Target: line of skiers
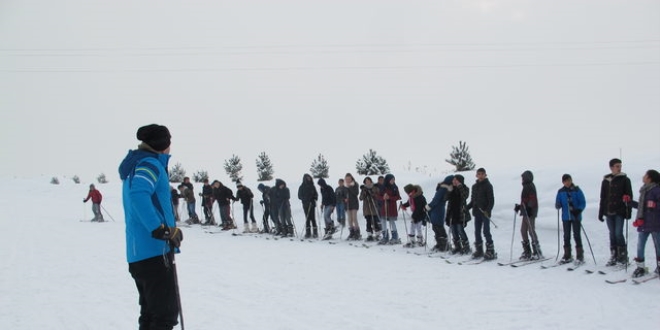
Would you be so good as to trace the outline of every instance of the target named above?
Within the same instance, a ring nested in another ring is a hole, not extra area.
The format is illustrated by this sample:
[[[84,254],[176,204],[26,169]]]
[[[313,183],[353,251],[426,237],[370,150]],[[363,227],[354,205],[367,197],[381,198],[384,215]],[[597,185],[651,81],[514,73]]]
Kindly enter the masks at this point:
[[[466,186],[462,174],[450,175],[437,185],[433,198],[428,204],[420,185],[408,184],[403,188],[408,201],[403,202],[394,175],[379,176],[377,182],[366,176],[359,187],[351,173],[338,180],[338,186],[334,189],[322,178],[315,183],[321,188],[319,197],[312,175],[304,174],[298,192],[305,218],[304,238],[319,238],[316,208],[320,196],[319,210],[324,222],[324,239],[331,239],[336,232],[348,227],[348,240],[362,240],[357,215],[360,208],[366,223],[367,241],[377,241],[381,244],[401,244],[396,222],[402,209],[404,219],[407,209],[411,208],[410,228],[406,228],[408,240],[405,246],[426,245],[423,229],[429,222],[436,242],[431,251],[449,251],[453,254],[472,254],[472,258],[497,259],[491,229],[491,216],[494,205],[494,192],[485,169],[481,168],[476,171],[476,180],[471,189]],[[660,257],[660,193],[658,171],[650,170],[645,174],[639,202],[634,201],[630,180],[621,170],[621,159],[612,159],[609,163],[611,171],[602,180],[598,219],[608,225],[611,255],[608,266],[629,264],[627,246],[623,232],[625,221],[631,218],[632,208],[638,208],[636,220],[633,224],[639,231],[636,276],[642,276],[648,272],[644,265],[644,245],[651,235],[657,253]],[[555,205],[563,232],[563,255],[559,263],[584,263],[584,247],[582,241],[582,214],[586,206],[586,199],[581,189],[574,184],[570,174],[563,174],[561,187],[556,194]],[[207,223],[215,224],[211,210],[214,200],[219,203],[223,230],[235,228],[230,212],[230,202],[240,200],[243,206],[245,232],[259,232],[253,213],[253,193],[238,182],[236,198],[231,190],[216,180],[210,186],[206,180],[202,192],[204,211]],[[544,257],[535,227],[539,206],[533,173],[528,170],[521,173],[522,189],[520,201],[514,205],[514,212],[521,217],[520,229],[522,249],[520,260],[538,260]],[[294,237],[294,226],[291,216],[290,192],[283,179],[277,179],[273,188],[260,183],[258,189],[262,194],[263,219],[261,232]],[[472,249],[465,228],[474,219],[474,252]],[[189,197],[194,204],[194,194],[181,193],[188,201]],[[189,214],[195,218],[194,209],[189,204]],[[575,259],[572,250],[571,237],[574,241]],[[331,218],[335,212],[337,224]],[[247,224],[250,216],[251,227]]]

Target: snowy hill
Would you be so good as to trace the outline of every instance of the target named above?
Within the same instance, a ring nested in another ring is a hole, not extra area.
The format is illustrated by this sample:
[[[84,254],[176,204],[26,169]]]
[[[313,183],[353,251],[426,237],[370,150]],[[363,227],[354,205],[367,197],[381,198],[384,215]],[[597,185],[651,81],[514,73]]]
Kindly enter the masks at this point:
[[[633,269],[606,275],[588,274],[581,270],[570,272],[561,267],[543,270],[537,265],[513,268],[492,262],[478,265],[457,265],[464,257],[453,257],[451,265],[439,258],[427,258],[423,248],[407,249],[397,246],[363,248],[360,243],[340,241],[333,245],[323,241],[275,240],[254,234],[234,237],[228,232],[209,234],[199,226],[184,229],[183,252],[177,257],[184,318],[189,329],[241,328],[264,329],[381,329],[395,327],[426,329],[441,327],[468,329],[618,329],[633,325],[639,329],[654,329],[658,323],[657,305],[653,303],[660,292],[660,280],[634,286],[630,281],[618,285],[606,284],[605,279],[628,278]],[[0,282],[0,329],[135,329],[138,310],[137,295],[125,261],[123,217],[119,181],[98,186],[104,196],[107,223],[79,222],[91,217],[90,205],[80,203],[87,191],[87,183],[51,185],[46,178],[8,179],[0,189],[2,212],[0,220],[5,246],[0,252],[2,276]],[[551,167],[534,169],[541,207],[537,223],[541,243],[546,255],[555,258],[557,233],[554,198],[562,173],[569,172],[585,192],[588,202],[584,223],[600,268],[609,254],[606,226],[595,218],[601,176],[607,172],[606,161],[601,166]],[[520,169],[488,170],[494,186],[496,202],[493,219],[500,228],[492,230],[500,262],[509,261],[514,204],[520,195]],[[624,171],[630,174],[635,193],[639,189],[642,173],[660,161],[658,156],[624,162]],[[430,178],[414,173],[397,173],[397,183],[402,186],[409,182],[422,184],[429,199],[439,178]],[[301,204],[292,199],[297,229],[303,226]],[[521,254],[518,218],[513,247],[514,260]],[[633,252],[637,241],[633,228],[629,227],[629,247]],[[586,250],[587,269],[595,269],[591,254]],[[650,242],[646,254],[649,261],[655,257]],[[289,187],[296,190],[300,182],[290,178]],[[466,229],[472,243],[474,230],[471,223]],[[471,185],[474,172],[467,172],[465,182]],[[363,233],[365,222],[360,213],[359,220]],[[403,220],[400,216],[398,226],[403,233]],[[255,184],[246,182],[247,186],[256,191]],[[236,214],[240,226],[240,212],[237,208]]]

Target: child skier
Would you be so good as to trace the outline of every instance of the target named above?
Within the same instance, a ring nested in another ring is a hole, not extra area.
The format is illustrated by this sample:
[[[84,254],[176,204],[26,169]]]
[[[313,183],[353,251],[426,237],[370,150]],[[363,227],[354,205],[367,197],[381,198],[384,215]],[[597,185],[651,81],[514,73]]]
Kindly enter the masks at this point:
[[[405,212],[408,207],[410,207],[412,212],[412,216],[410,228],[410,232],[408,234],[409,242],[403,246],[405,247],[415,247],[416,245],[423,246],[425,245],[424,235],[421,228],[426,225],[426,220],[427,216],[426,209],[427,202],[421,187],[417,185],[407,184],[404,188],[404,190],[409,197],[406,203],[402,204],[402,208]]]
[[[561,210],[563,223],[564,239],[564,254],[560,262],[562,264],[569,263],[573,261],[571,253],[571,248],[570,239],[572,230],[574,236],[576,251],[576,263],[584,263],[584,253],[581,238],[581,227],[582,213],[586,206],[586,202],[585,197],[579,187],[573,184],[572,177],[568,174],[563,174],[562,179],[563,187],[558,192],[556,198],[556,208]]]

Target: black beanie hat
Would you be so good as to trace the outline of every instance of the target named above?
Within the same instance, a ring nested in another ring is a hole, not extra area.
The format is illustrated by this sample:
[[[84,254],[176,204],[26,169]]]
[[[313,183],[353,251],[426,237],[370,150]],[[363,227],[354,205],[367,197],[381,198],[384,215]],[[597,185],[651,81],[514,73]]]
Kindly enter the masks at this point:
[[[461,175],[455,175],[454,178],[460,182],[462,184],[464,184],[464,177]]]
[[[563,174],[565,175],[562,175],[562,182],[566,182],[568,180],[572,180],[572,179],[571,175],[567,174]]]
[[[155,150],[160,152],[165,150],[170,146],[171,138],[170,131],[164,126],[155,124],[151,124],[139,128],[136,134],[137,139],[145,143],[151,147]]]

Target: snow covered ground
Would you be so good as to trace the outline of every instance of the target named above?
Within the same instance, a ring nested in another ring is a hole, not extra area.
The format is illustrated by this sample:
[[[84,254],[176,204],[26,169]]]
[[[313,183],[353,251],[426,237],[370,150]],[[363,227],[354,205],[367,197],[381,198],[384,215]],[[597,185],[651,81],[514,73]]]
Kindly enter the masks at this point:
[[[473,265],[448,264],[441,259],[417,255],[399,246],[362,248],[361,244],[274,240],[253,234],[235,237],[229,233],[209,234],[198,226],[184,229],[183,252],[177,257],[184,318],[189,329],[386,329],[398,328],[419,329],[443,328],[480,329],[619,329],[632,326],[636,329],[655,329],[660,321],[657,298],[660,293],[660,280],[638,285],[628,282],[616,285],[606,284],[604,279],[628,277],[632,271],[605,275],[570,272],[560,267],[543,270],[537,265],[516,268],[498,266],[496,262]],[[49,176],[29,179],[7,178],[0,188],[0,221],[4,246],[0,251],[0,329],[135,329],[138,312],[137,294],[125,262],[123,213],[121,204],[120,181],[98,186],[104,196],[104,207],[114,219],[102,224],[79,221],[91,218],[91,205],[80,203],[87,192],[88,181],[77,185],[65,178],[60,185],[49,184]],[[596,217],[600,177],[608,171],[606,159],[587,164],[533,169],[541,205],[538,230],[545,255],[555,257],[557,246],[557,220],[553,201],[563,173],[571,173],[576,184],[582,187],[588,200],[584,221],[598,264],[603,265],[608,256],[607,228]],[[497,201],[493,217],[499,228],[493,230],[499,261],[509,261],[513,214],[512,208],[520,193],[520,174],[527,168],[488,168]],[[660,164],[660,156],[624,159],[624,170],[631,178],[635,193],[639,189],[643,172]],[[430,200],[437,181],[443,179],[412,173],[395,173],[400,187],[410,182],[422,184]],[[297,228],[302,227],[300,202],[292,200]],[[520,236],[516,227],[513,252],[514,259],[520,254]],[[637,240],[633,228],[629,227],[629,245],[632,256]],[[587,249],[585,268],[593,268],[592,256]],[[289,186],[294,192],[301,182],[288,178]],[[655,258],[650,242],[647,247],[647,261]],[[467,172],[465,181],[472,185],[474,172]],[[474,230],[471,224],[467,229],[472,243]],[[256,191],[255,182],[245,182],[247,186]],[[364,232],[364,219],[359,217]],[[401,217],[398,225],[403,233]]]

